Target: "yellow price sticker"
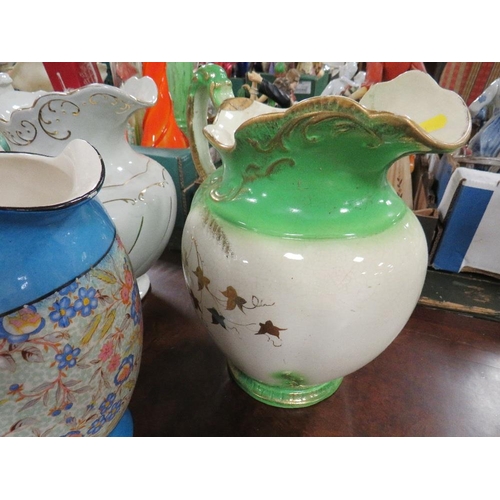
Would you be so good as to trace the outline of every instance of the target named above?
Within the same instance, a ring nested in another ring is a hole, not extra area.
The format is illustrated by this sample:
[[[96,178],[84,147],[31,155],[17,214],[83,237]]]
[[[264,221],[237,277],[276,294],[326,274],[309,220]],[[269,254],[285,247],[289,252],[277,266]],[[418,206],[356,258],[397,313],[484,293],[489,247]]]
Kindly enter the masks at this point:
[[[443,128],[446,124],[447,122],[447,118],[444,114],[439,114],[419,124],[427,132],[432,132],[439,129]]]

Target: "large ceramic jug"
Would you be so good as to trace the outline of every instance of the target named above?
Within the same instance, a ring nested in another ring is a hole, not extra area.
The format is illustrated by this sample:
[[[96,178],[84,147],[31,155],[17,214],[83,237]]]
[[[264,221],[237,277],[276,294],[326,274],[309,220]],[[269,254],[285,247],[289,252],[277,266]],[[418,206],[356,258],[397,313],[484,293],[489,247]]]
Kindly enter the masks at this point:
[[[464,144],[469,134],[470,118],[464,102],[454,93],[441,89],[428,75],[416,71],[374,88],[365,97],[366,107],[344,96],[318,97],[305,100],[283,111],[243,98],[232,98],[230,82],[216,66],[208,65],[200,69],[193,79],[188,107],[188,119],[193,156],[204,181],[197,192],[184,228],[182,250],[184,275],[197,312],[228,361],[230,372],[238,384],[256,399],[279,407],[300,407],[317,403],[334,393],[345,376],[362,367],[379,355],[401,331],[418,301],[425,278],[428,257],[425,236],[418,220],[387,182],[386,171],[397,158],[413,153],[452,151]],[[205,137],[220,154],[222,167],[214,169]],[[213,124],[206,125],[209,100],[219,109]]]
[[[132,77],[121,88],[100,84],[94,84],[64,93],[60,92],[16,92],[4,77],[0,90],[0,131],[5,136],[12,151],[32,152],[54,156],[60,153],[68,142],[76,138],[85,140],[97,148],[106,165],[106,174],[104,183],[98,197],[111,216],[131,260],[135,276],[138,280],[141,298],[150,287],[147,271],[160,256],[167,244],[174,227],[176,211],[176,197],[175,186],[168,172],[157,162],[133,150],[126,138],[127,121],[136,110],[153,106],[157,98],[157,87],[152,79]]]
[[[56,157],[14,152],[0,152],[0,436],[104,436],[114,432],[117,425],[124,430],[121,435],[130,435],[131,425],[123,426],[123,419],[131,420],[127,407],[137,379],[141,355],[143,326],[141,303],[128,256],[106,211],[95,197],[104,180],[104,166],[97,151],[85,141],[74,140]]]

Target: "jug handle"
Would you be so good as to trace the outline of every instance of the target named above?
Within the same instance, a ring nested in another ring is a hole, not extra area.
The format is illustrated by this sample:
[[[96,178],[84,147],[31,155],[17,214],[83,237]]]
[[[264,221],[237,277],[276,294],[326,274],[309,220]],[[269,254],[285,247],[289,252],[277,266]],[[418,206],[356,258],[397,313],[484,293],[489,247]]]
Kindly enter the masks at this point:
[[[187,107],[187,129],[194,165],[202,181],[216,169],[210,154],[208,141],[202,132],[208,123],[208,108],[211,101],[217,111],[224,101],[234,97],[231,81],[222,67],[216,64],[209,63],[198,68],[195,72],[189,88]]]

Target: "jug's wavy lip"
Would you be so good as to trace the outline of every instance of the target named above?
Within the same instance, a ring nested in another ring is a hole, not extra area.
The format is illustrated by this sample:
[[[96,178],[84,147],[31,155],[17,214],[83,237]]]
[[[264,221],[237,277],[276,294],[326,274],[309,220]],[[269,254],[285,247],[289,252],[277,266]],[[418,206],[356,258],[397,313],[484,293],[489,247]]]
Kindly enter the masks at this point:
[[[72,207],[95,197],[103,185],[105,178],[105,166],[102,157],[95,147],[89,144],[95,151],[101,164],[101,172],[98,180],[91,189],[73,199],[63,202],[54,204],[30,207],[13,207],[2,205],[0,203],[0,211],[19,212],[47,212]],[[55,158],[47,155],[37,153],[17,151],[0,151],[0,155],[20,155],[50,158]]]
[[[110,92],[115,97],[121,97],[129,99],[142,106],[151,107],[157,102],[157,95],[149,100],[140,99],[118,87],[102,83],[92,83],[82,87],[65,91],[38,91],[30,92],[13,90],[12,92],[22,92],[25,94],[30,94],[36,96],[31,104],[14,109],[10,113],[9,119],[0,118],[0,122],[6,124],[10,123],[12,117],[24,111],[31,110],[36,107],[37,103],[42,99],[54,97],[55,98],[67,98],[76,94],[85,91],[99,90],[99,93]],[[145,76],[141,78],[136,78],[138,82],[145,80],[145,79],[153,81],[150,77]]]
[[[334,96],[315,96],[300,101],[284,111],[278,111],[255,116],[248,119],[235,130],[234,134],[257,123],[271,122],[277,120],[284,120],[298,113],[304,113],[303,116],[310,115],[320,112],[328,113],[333,111],[328,109],[328,105],[336,101],[341,109],[349,110],[363,114],[366,118],[384,121],[389,125],[401,126],[405,125],[413,138],[431,148],[439,150],[455,150],[465,145],[469,137],[472,125],[468,119],[467,127],[461,137],[455,142],[444,142],[437,139],[427,132],[417,123],[409,117],[388,111],[381,111],[369,109],[349,97],[336,95]],[[232,152],[236,147],[236,139],[233,145],[227,146],[220,143],[205,131],[205,135],[212,143],[225,152]],[[235,97],[234,100],[242,100],[247,98]],[[213,123],[217,123],[217,117]],[[311,111],[307,112],[310,107]]]

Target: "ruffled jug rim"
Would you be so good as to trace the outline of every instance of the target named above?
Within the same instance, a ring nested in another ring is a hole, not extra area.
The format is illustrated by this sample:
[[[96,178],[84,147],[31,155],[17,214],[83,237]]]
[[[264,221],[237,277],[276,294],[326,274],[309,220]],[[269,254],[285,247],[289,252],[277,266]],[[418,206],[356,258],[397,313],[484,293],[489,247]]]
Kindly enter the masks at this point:
[[[11,122],[13,117],[20,113],[32,110],[36,108],[40,100],[53,97],[58,98],[69,98],[75,95],[94,90],[100,90],[104,89],[111,92],[114,97],[119,97],[129,99],[134,103],[141,107],[150,107],[156,104],[158,96],[157,88],[153,79],[147,76],[139,77],[133,76],[120,87],[101,83],[92,83],[78,88],[65,91],[35,91],[31,92],[14,90],[5,92],[5,94],[18,92],[24,95],[32,95],[34,100],[30,103],[10,110],[8,120],[0,115],[0,122],[7,125]],[[133,89],[137,90],[139,95],[138,86],[141,83],[146,83],[149,88],[143,91],[144,97],[142,98],[131,93]],[[147,93],[150,97],[145,97]],[[129,93],[126,89],[130,89]]]

